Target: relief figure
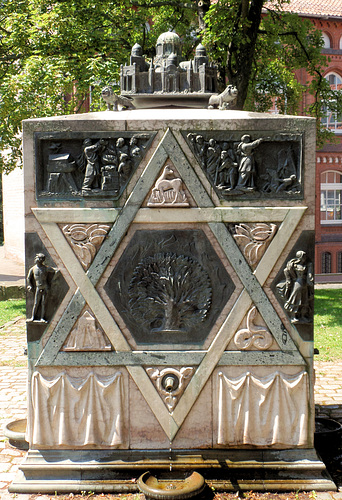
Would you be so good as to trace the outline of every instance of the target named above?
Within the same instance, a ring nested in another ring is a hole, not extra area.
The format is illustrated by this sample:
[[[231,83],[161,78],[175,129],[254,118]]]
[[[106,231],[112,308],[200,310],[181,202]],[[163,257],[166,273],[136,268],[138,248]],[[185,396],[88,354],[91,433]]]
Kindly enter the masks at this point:
[[[100,169],[100,155],[103,151],[107,144],[107,140],[101,139],[93,145],[91,139],[85,139],[83,143],[84,151],[84,163],[86,163],[85,171],[85,175],[82,186],[82,194],[91,191],[91,189],[99,187]]]
[[[26,281],[27,281],[27,291],[35,293],[32,315],[28,322],[38,322],[47,323],[45,316],[47,298],[51,285],[53,279],[58,270],[45,265],[45,255],[42,253],[38,253],[35,258],[35,264],[29,270]]]
[[[256,168],[254,156],[254,149],[260,145],[266,138],[260,138],[254,141],[251,141],[251,136],[247,134],[241,137],[241,141],[237,147],[237,151],[240,156],[239,167],[238,166],[239,177],[238,181],[237,188],[243,190],[252,191],[256,189]]]
[[[312,264],[307,258],[305,251],[298,251],[295,258],[288,261],[284,270],[285,282],[280,282],[277,286],[278,292],[285,301],[284,308],[288,311],[292,323],[311,323],[313,314],[314,281]]]

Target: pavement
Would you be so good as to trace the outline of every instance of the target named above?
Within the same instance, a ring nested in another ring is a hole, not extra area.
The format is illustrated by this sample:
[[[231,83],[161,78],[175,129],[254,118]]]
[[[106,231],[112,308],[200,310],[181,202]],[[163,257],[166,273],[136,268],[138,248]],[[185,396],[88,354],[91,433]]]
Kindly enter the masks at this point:
[[[0,327],[0,500],[30,500],[34,498],[38,500],[48,500],[54,497],[25,494],[9,494],[8,488],[24,458],[26,452],[13,447],[8,442],[3,433],[3,429],[6,424],[15,420],[26,418],[27,412],[26,394],[27,388],[27,357],[23,354],[26,346],[25,323],[24,318],[18,318]],[[342,361],[338,362],[315,362],[316,381],[315,391],[316,415],[329,417],[342,422]],[[4,258],[3,247],[0,247],[0,286],[24,286],[24,265],[10,262]],[[317,492],[312,498],[319,500],[342,500],[342,488],[337,492]]]
[[[25,297],[25,267],[23,263],[20,263],[5,257],[5,251],[4,246],[0,246],[0,300],[6,300],[10,298],[18,298]]]

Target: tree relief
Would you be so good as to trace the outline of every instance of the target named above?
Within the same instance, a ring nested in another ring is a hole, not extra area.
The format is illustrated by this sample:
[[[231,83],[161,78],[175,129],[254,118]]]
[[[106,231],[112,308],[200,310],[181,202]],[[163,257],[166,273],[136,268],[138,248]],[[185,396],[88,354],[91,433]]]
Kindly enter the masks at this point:
[[[155,334],[163,334],[184,333],[205,320],[210,309],[212,297],[212,290],[210,278],[201,265],[196,261],[189,257],[172,253],[159,253],[145,258],[135,267],[128,291],[130,312],[137,322],[148,326],[150,333]]]

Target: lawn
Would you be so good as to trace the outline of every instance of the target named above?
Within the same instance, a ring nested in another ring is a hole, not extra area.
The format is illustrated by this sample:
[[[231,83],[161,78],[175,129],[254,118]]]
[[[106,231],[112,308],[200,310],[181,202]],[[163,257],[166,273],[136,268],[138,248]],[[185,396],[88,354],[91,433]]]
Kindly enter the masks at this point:
[[[314,358],[318,361],[333,361],[338,359],[342,359],[342,289],[321,289],[315,291],[315,315],[314,319],[315,333],[315,347],[319,350],[320,354]]]
[[[0,301],[0,327],[6,323],[18,317],[26,315],[26,307],[24,299],[12,299],[4,301]]]

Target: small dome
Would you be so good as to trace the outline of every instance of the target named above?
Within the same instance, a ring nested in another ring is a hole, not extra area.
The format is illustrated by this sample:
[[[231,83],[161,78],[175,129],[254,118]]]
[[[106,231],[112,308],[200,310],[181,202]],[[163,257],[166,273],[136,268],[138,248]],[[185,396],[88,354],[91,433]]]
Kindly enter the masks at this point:
[[[131,51],[131,55],[134,56],[142,56],[142,47],[137,43],[132,47]]]
[[[201,44],[199,44],[196,48],[195,52],[196,56],[205,56],[207,55],[205,47]]]
[[[157,40],[157,45],[163,44],[172,43],[176,45],[180,45],[181,43],[179,36],[176,33],[172,32],[165,32],[160,35]]]

